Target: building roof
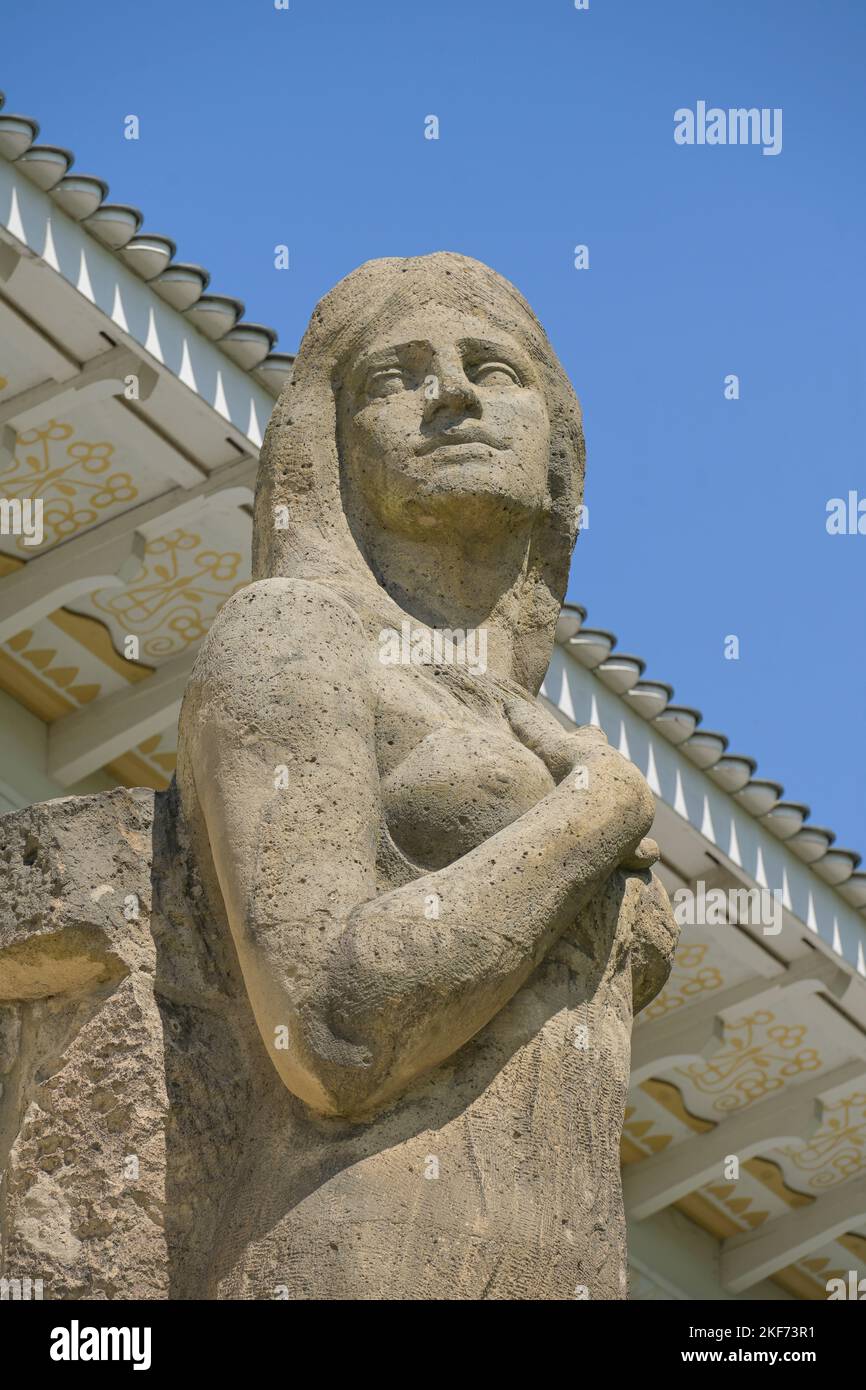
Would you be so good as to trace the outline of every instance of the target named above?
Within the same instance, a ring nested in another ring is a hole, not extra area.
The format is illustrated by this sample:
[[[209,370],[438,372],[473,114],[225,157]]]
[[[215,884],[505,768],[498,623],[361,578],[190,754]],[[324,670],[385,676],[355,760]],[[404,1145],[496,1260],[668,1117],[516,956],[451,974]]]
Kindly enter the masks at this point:
[[[834,830],[811,824],[809,805],[784,799],[784,788],[776,781],[756,777],[757,760],[748,755],[728,752],[729,740],[724,733],[702,729],[700,710],[673,703],[674,688],[663,681],[642,678],[647,665],[642,658],[616,651],[617,637],[607,630],[586,627],[587,610],[578,604],[565,603],[557,628],[557,641],[631,707],[663,733],[670,742],[681,747],[683,752],[740,806],[757,819],[827,883],[837,888],[844,899],[866,915],[866,872],[857,872],[862,856],[857,851],[836,846]]]
[[[220,604],[249,579],[253,494],[261,439],[292,358],[271,352],[273,330],[241,323],[239,301],[202,294],[208,273],[177,265],[168,238],[140,235],[141,213],[107,203],[103,180],[69,174],[70,154],[35,142],[38,125],[29,118],[0,113],[0,495],[8,505],[42,504],[45,525],[41,541],[5,530],[0,535],[0,723],[4,732],[0,808],[115,784],[164,787],[175,765],[176,713],[199,644]]]
[[[97,176],[70,171],[74,163],[74,153],[62,147],[37,143],[40,127],[34,118],[4,111],[5,95],[0,91],[0,155],[16,165],[36,186],[47,192],[61,209],[151,286],[160,297],[190,318],[197,328],[216,343],[242,369],[252,373],[276,397],[290,371],[294,356],[273,351],[278,335],[270,326],[244,321],[244,303],[228,295],[206,293],[211,279],[208,270],[200,265],[175,261],[176,244],[168,235],[141,230],[145,216],[136,207],[108,202],[109,184]]]
[[[656,871],[673,899],[681,931],[670,976],[659,995],[635,1019],[621,1157],[630,1250],[683,1298],[780,1297],[826,1300],[831,1277],[866,1276],[866,925],[862,910],[844,899],[852,879],[833,884],[798,852],[796,832],[784,839],[771,819],[773,796],[742,798],[754,778],[730,792],[718,742],[711,762],[703,744],[689,745],[695,710],[664,720],[673,691],[638,690],[643,661],[611,652],[613,636],[584,627],[584,610],[567,604],[541,695],[566,729],[590,723],[603,728],[611,744],[640,769],[657,798],[653,834],[662,852]],[[681,1217],[692,1223],[687,1240]]]

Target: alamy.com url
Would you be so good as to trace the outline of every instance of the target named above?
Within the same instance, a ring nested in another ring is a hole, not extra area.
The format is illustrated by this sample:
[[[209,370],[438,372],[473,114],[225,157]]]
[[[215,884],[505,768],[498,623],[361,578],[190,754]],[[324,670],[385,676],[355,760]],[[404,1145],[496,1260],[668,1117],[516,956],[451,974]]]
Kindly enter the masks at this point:
[[[733,1348],[729,1350],[694,1350],[681,1352],[681,1359],[686,1362],[758,1362],[772,1365],[783,1362],[815,1362],[818,1354],[814,1351],[799,1351],[753,1350],[742,1348]]]

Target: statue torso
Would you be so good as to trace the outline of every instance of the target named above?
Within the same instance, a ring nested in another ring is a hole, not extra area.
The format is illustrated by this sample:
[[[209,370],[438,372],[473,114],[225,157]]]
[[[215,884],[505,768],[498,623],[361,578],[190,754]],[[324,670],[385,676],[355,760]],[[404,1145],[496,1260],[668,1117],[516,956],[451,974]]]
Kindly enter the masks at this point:
[[[618,1184],[619,1154],[608,1138],[620,1132],[627,1085],[631,1004],[627,924],[620,913],[620,889],[614,883],[549,953],[507,1006],[471,1041],[367,1125],[317,1117],[287,1091],[270,1071],[209,1274],[211,1297],[362,1298],[375,1295],[403,1299],[520,1298],[624,1297],[624,1274],[619,1265],[623,1220]],[[554,787],[545,764],[520,743],[487,695],[470,704],[429,674],[401,668],[384,672],[376,728],[383,800],[378,881],[382,892],[453,861],[504,828]],[[436,931],[435,905],[429,905],[430,931]]]
[[[220,900],[208,889],[199,810],[193,801],[182,816],[176,795],[121,791],[58,801],[4,818],[9,860],[20,868],[0,906],[0,934],[71,941],[57,967],[87,994],[63,996],[70,983],[44,986],[55,999],[34,1003],[60,1060],[43,1076],[39,1051],[22,1053],[18,1084],[3,1094],[11,1137],[5,1212],[7,1272],[45,1272],[46,1297],[510,1299],[623,1298],[623,1224],[617,1147],[628,1080],[631,908],[619,874],[553,947],[506,1006],[472,1039],[367,1125],[318,1116],[287,1090],[270,1062],[253,1019]],[[377,727],[383,788],[379,891],[414,880],[422,864],[457,858],[513,821],[553,784],[547,769],[512,734],[494,701],[469,702],[402,671],[381,690]],[[49,1259],[43,1247],[45,1229],[69,1231]],[[41,1172],[43,1135],[52,1135],[52,1171]],[[114,1055],[117,1039],[127,1039],[120,1066],[94,1060]],[[141,905],[139,917],[123,917],[129,894]],[[37,966],[32,990],[43,989]]]

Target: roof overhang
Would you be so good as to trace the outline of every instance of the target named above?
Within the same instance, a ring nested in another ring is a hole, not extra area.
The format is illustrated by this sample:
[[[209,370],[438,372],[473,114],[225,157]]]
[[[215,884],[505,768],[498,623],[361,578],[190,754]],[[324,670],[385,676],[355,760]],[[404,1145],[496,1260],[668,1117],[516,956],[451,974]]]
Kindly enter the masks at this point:
[[[249,576],[251,515],[258,451],[285,369],[244,369],[187,315],[175,308],[13,163],[0,158],[0,496],[14,505],[39,500],[43,505],[44,539],[38,546],[21,534],[0,534],[0,687],[48,725],[46,771],[57,786],[72,787],[104,767],[114,781],[164,786],[174,764],[173,722],[198,643],[220,603]],[[129,656],[128,637],[138,638],[138,654]]]
[[[685,739],[674,721],[661,718],[669,698],[629,700],[638,676],[623,683],[623,671],[606,669],[597,634],[581,645],[574,642],[584,614],[567,609],[542,694],[565,727],[590,723],[604,728],[610,742],[642,770],[657,798],[655,836],[663,853],[660,873],[685,920],[673,970],[665,989],[636,1022],[633,1036],[632,1075],[623,1141],[624,1189],[631,1223],[663,1222],[675,1207],[716,1238],[722,1285],[731,1296],[760,1296],[768,1278],[799,1298],[826,1298],[826,1279],[852,1269],[866,1274],[866,921],[861,911],[842,897],[846,882],[832,886],[770,827],[775,795],[744,798],[713,781],[712,768],[697,766],[688,752],[698,715]],[[669,1240],[669,1230],[659,1226],[659,1249]]]

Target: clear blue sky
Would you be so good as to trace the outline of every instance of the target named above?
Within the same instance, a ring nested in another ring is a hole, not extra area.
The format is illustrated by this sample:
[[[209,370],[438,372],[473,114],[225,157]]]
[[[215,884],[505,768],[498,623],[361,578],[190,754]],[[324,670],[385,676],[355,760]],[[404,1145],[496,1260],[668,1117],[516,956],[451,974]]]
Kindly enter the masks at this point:
[[[647,658],[647,674],[667,681],[741,752],[838,832],[838,843],[866,851],[866,659],[864,655],[865,536],[829,537],[825,503],[854,489],[866,497],[864,381],[864,0],[592,0],[584,13],[569,0],[294,0],[286,13],[267,0],[73,4],[46,0],[6,10],[0,78],[8,108],[40,119],[43,140],[73,148],[77,169],[107,178],[112,199],[141,207],[147,229],[174,237],[180,258],[208,266],[214,290],[245,299],[248,318],[276,326],[283,350],[294,349],[316,299],[341,276],[369,257],[454,249],[481,258],[515,281],[538,312],[585,406],[590,527],[577,546],[568,597],[589,607],[589,623],[616,631],[621,649]],[[783,108],[783,150],[774,158],[755,147],[680,147],[673,142],[674,110],[702,100],[717,106]],[[123,139],[123,117],[140,116],[141,140]],[[590,270],[573,269],[575,243],[590,246]],[[290,271],[272,268],[276,243],[290,247]],[[741,399],[724,400],[723,378],[739,375]],[[740,660],[723,659],[727,634],[740,637]],[[424,118],[440,120],[440,140],[424,140]]]

